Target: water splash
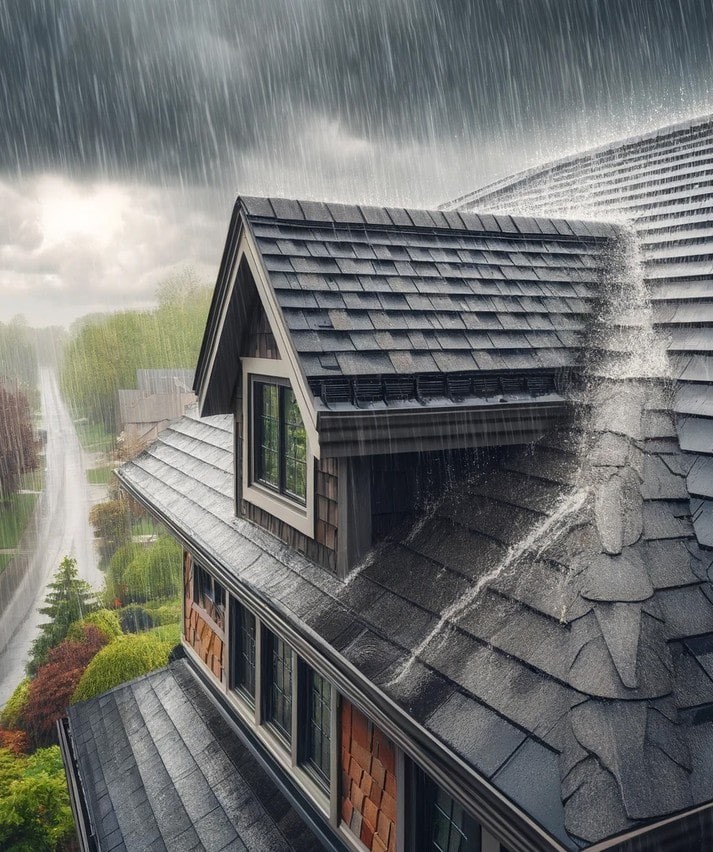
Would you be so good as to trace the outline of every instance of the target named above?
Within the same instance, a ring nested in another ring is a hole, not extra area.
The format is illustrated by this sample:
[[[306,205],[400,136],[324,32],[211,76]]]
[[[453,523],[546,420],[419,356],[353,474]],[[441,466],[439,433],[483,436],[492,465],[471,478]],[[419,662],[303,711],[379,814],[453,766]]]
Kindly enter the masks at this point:
[[[531,529],[523,539],[510,547],[500,563],[479,578],[475,585],[463,596],[457,599],[442,612],[437,623],[427,635],[411,653],[401,669],[387,685],[394,685],[408,675],[416,661],[435,640],[443,635],[443,629],[447,623],[456,623],[459,618],[473,606],[477,606],[480,593],[495,581],[521,558],[526,555],[530,555],[535,559],[539,559],[544,550],[564,532],[570,528],[568,519],[579,514],[591,493],[591,486],[576,484],[572,489],[564,494],[555,504],[551,513]]]

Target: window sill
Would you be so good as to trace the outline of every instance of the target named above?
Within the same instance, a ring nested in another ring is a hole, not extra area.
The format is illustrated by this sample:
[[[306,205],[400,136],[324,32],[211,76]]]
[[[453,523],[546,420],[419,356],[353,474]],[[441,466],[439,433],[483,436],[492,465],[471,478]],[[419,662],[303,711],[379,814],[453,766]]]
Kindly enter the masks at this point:
[[[308,512],[307,506],[298,503],[276,492],[261,486],[255,482],[243,487],[243,499],[274,516],[310,538],[314,538],[314,522],[313,513]]]

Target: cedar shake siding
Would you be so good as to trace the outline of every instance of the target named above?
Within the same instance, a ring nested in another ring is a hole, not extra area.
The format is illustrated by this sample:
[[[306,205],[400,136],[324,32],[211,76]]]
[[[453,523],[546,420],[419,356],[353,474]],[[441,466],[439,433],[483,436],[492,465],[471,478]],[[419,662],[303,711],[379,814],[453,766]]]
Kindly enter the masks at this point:
[[[352,833],[372,852],[395,852],[396,846],[397,795],[396,780],[396,750],[394,745],[370,720],[347,700],[342,698],[340,715],[341,721],[341,817]]]
[[[216,678],[222,683],[224,678],[224,647],[225,643],[224,624],[224,613],[218,610],[213,602],[205,599],[200,602],[195,600],[194,575],[194,561],[190,553],[184,554],[184,635],[186,641]]]

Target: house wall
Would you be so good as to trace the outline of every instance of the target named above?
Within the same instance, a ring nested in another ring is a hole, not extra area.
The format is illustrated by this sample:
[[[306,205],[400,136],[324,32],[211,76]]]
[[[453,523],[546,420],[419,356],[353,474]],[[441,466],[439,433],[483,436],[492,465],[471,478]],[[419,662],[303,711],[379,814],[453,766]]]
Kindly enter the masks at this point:
[[[396,769],[396,747],[363,713],[342,697],[340,715],[341,817],[349,828],[371,852],[396,852],[397,800]]]
[[[187,551],[184,555],[184,621],[183,630],[185,639],[204,663],[222,683],[224,675],[225,632],[214,619],[215,613],[204,611],[197,607],[193,599],[193,558]]]
[[[251,357],[274,359],[280,359],[280,354],[265,311],[262,302],[258,299],[251,318],[249,330],[246,339],[244,356]]]

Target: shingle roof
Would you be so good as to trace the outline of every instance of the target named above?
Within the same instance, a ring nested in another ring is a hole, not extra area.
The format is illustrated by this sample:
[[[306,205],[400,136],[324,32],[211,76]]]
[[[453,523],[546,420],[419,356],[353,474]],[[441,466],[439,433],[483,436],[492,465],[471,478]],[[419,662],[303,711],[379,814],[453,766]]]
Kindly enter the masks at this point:
[[[147,849],[170,852],[185,850],[272,852],[311,852],[322,847],[241,742],[188,670],[186,661],[178,661],[163,669],[121,686],[97,698],[72,706],[68,711],[70,731],[91,818],[100,852],[120,852]]]
[[[713,470],[707,460],[713,453],[713,320],[711,280],[713,258],[713,118],[706,116],[560,160],[502,180],[452,202],[464,209],[514,210],[561,215],[576,210],[577,215],[600,215],[628,220],[640,239],[645,275],[653,303],[655,322],[668,341],[672,372],[678,383],[673,406],[681,448],[706,457],[690,460],[688,486],[695,499],[691,511],[699,542],[713,547]]]
[[[612,224],[525,217],[464,215],[434,211],[363,207],[281,199],[240,197],[237,201],[211,315],[197,371],[197,389],[204,385],[210,369],[210,340],[224,307],[239,226],[250,229],[304,373],[318,396],[321,382],[349,377],[384,377],[438,374],[559,370],[577,365],[579,334],[601,285],[607,240],[617,232]]]
[[[627,437],[593,423],[584,463],[575,451],[577,433],[552,436],[539,446],[493,459],[483,472],[453,491],[409,532],[405,531],[383,544],[343,583],[249,523],[232,517],[232,434],[230,418],[184,419],[163,434],[162,440],[119,473],[123,481],[224,572],[227,581],[260,597],[292,624],[313,630],[371,683],[566,844],[593,841],[713,797],[713,779],[707,769],[689,762],[688,739],[713,744],[713,724],[691,716],[688,709],[713,702],[713,683],[705,668],[706,655],[686,638],[713,631],[713,617],[706,572],[711,560],[696,545],[678,463],[682,454],[668,436],[671,427],[659,389],[634,385],[623,392],[603,395],[618,408],[634,406],[638,432]],[[596,488],[578,494],[582,480],[616,490],[618,478],[631,495],[614,516],[600,514]],[[570,528],[560,523],[569,499],[577,509]],[[609,806],[591,807],[595,789],[606,794]],[[661,418],[640,417],[643,410],[657,410]],[[603,411],[600,419],[620,425]]]

